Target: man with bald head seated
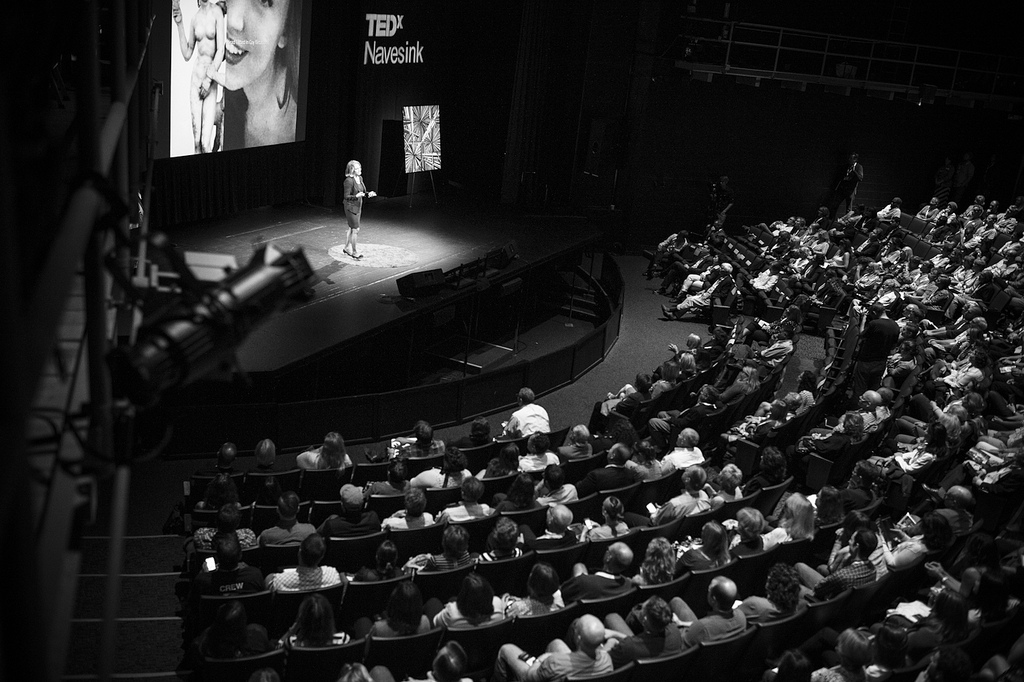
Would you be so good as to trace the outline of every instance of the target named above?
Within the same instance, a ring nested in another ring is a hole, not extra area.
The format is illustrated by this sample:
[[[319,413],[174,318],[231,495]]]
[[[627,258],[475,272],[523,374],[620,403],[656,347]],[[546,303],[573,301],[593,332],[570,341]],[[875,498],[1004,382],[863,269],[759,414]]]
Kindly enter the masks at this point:
[[[875,390],[866,390],[861,395],[858,402],[858,410],[863,417],[865,432],[875,432],[879,427],[890,415],[889,408],[885,407],[883,398],[880,392]]]
[[[698,620],[690,607],[679,597],[673,598],[670,605],[675,617],[685,628],[682,632],[683,648],[690,647],[700,643],[724,639],[743,632],[747,625],[744,613],[733,606],[738,598],[737,585],[730,579],[723,576],[717,576],[709,583],[707,599],[710,610],[708,614]]]
[[[583,498],[595,492],[620,488],[631,484],[640,480],[638,473],[624,466],[631,456],[630,447],[623,443],[617,443],[607,452],[608,464],[604,467],[589,471],[584,478],[575,484],[579,498]]]
[[[514,644],[505,644],[499,650],[491,682],[505,682],[515,680],[526,682],[537,682],[563,679],[569,676],[580,677],[598,675],[611,672],[614,666],[608,653],[602,646],[606,638],[605,628],[597,617],[587,614],[574,620],[569,631],[570,643],[557,639],[551,640],[544,654],[534,657]]]
[[[958,485],[953,485],[944,493],[942,506],[935,509],[935,513],[946,518],[949,523],[955,537],[963,536],[968,534],[974,522],[972,510],[975,503],[974,496],[968,488]],[[917,524],[904,530],[908,535],[913,536],[923,534],[920,520]]]
[[[572,511],[564,505],[560,504],[549,506],[546,516],[546,532],[539,536],[535,535],[531,528],[525,524],[521,525],[519,530],[523,545],[530,550],[540,550],[555,549],[575,544],[578,540],[576,534],[567,529],[573,520]]]
[[[589,574],[583,564],[575,564],[573,572],[573,577],[564,582],[561,587],[563,600],[565,604],[582,599],[598,599],[616,596],[625,592],[632,588],[632,582],[622,574],[631,566],[633,559],[633,552],[625,543],[617,542],[609,546],[604,555],[601,569]]]

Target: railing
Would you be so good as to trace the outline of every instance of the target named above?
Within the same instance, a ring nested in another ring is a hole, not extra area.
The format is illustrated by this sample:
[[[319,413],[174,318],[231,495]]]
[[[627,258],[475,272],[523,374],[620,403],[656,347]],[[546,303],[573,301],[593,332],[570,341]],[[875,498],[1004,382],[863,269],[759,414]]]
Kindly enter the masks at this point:
[[[772,26],[689,18],[683,56],[676,65],[695,71],[717,72],[771,79],[852,86],[929,96],[956,96],[997,102],[1024,102],[1024,57],[1009,56],[897,42],[874,40]]]

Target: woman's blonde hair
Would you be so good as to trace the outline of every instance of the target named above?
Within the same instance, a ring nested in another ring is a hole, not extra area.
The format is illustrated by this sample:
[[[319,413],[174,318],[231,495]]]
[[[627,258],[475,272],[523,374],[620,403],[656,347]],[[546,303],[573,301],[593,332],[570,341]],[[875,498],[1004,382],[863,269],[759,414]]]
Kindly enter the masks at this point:
[[[786,529],[791,539],[796,540],[808,538],[813,538],[815,529],[815,508],[806,497],[799,493],[794,493],[786,500],[780,521],[780,526]]]

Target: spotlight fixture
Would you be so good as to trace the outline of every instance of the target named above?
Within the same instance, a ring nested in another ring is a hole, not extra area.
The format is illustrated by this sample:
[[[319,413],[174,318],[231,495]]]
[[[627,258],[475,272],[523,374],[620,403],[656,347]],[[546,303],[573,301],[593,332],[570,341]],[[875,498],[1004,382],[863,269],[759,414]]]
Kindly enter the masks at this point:
[[[183,292],[179,300],[166,307],[151,320],[144,320],[133,346],[116,348],[107,355],[115,390],[139,406],[153,405],[164,391],[189,384],[219,368],[234,365],[234,352],[251,331],[272,316],[293,304],[311,297],[314,274],[302,250],[283,252],[266,242],[256,250],[249,264],[226,277],[213,288]]]

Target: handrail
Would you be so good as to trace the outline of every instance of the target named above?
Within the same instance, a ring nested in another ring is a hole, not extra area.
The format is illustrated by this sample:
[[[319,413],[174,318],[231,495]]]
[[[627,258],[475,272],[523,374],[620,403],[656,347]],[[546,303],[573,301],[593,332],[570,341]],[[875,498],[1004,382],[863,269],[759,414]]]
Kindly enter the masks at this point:
[[[686,36],[686,52],[676,65],[693,71],[745,75],[770,79],[852,85],[919,95],[923,87],[935,88],[935,94],[946,96],[965,96],[993,101],[1024,102],[1024,93],[1012,85],[1024,77],[1024,59],[1013,59],[999,54],[848,36],[775,26],[709,19],[689,18],[688,25],[699,29]],[[808,56],[820,56],[811,66]],[[836,76],[827,75],[834,68]]]

